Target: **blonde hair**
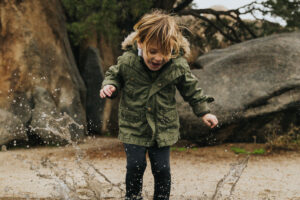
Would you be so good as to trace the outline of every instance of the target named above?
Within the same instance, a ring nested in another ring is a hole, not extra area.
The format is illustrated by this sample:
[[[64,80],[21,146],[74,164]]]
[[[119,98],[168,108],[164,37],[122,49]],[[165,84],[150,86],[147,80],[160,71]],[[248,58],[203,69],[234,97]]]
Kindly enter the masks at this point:
[[[161,47],[162,54],[166,56],[177,57],[180,52],[180,48],[183,38],[182,34],[179,27],[176,22],[175,17],[158,10],[153,11],[153,12],[146,14],[134,25],[134,29],[137,34],[136,35],[133,40],[145,44],[144,47],[146,49],[146,53],[148,53],[147,49],[150,43],[156,42],[157,46]]]

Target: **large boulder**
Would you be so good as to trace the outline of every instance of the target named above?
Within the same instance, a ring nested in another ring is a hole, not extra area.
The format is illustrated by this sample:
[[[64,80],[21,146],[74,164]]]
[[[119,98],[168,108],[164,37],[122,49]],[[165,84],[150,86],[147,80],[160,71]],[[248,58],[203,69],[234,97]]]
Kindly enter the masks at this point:
[[[26,140],[28,139],[24,125],[20,119],[16,117],[12,114],[2,109],[0,109],[0,138],[1,144],[4,144],[9,142],[13,140]]]
[[[61,115],[68,116],[73,124],[68,126],[70,138],[74,139],[79,138],[84,136],[85,132],[86,119],[84,107],[85,101],[85,87],[79,73],[72,53],[67,35],[64,13],[59,0],[45,1],[40,0],[32,1],[4,0],[0,2],[0,102],[0,109],[4,110],[1,120],[5,117],[7,124],[15,124],[19,127],[22,124],[27,133],[39,135],[40,138],[45,139],[46,130],[40,131],[46,127],[50,129],[48,120],[42,116],[50,116],[55,122],[54,128],[65,126],[66,121],[61,120]],[[4,144],[12,140],[19,139],[18,134],[12,134],[11,136],[0,140],[0,144]],[[66,139],[58,137],[53,137],[53,132],[48,131],[50,140],[58,143]],[[14,131],[8,131],[4,134],[9,134]],[[24,135],[22,129],[22,138]]]
[[[280,34],[248,41],[231,46],[225,49],[215,50],[198,58],[195,64],[199,68],[192,71],[199,80],[200,86],[206,94],[212,95],[216,101],[210,105],[212,112],[218,117],[220,124],[220,128],[212,130],[204,126],[200,119],[194,116],[186,103],[178,96],[179,101],[178,106],[181,120],[183,137],[207,144],[216,142],[233,141],[247,142],[252,141],[264,142],[274,135],[282,134],[297,130],[300,125],[300,33],[296,32],[294,33]]]

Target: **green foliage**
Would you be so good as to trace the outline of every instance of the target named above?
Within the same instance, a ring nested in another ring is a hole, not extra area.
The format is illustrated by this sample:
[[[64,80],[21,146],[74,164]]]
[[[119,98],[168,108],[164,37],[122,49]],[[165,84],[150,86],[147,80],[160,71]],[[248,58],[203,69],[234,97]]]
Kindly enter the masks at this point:
[[[193,148],[185,147],[171,147],[170,150],[173,151],[184,152],[189,150],[190,149],[194,151],[198,149],[197,147],[191,147]]]
[[[121,1],[113,0],[62,0],[62,3],[65,9],[67,15],[68,21],[68,30],[73,43],[77,45],[83,40],[88,38],[94,31],[103,35],[111,41],[116,39],[118,40],[121,34],[127,34],[132,28],[137,19],[150,9],[152,5],[152,1],[140,0],[125,0]]]
[[[119,5],[118,5],[116,0],[100,0],[102,1],[96,0],[62,0],[63,5],[67,13],[69,23],[68,24],[68,29],[71,33],[70,37],[75,44],[77,44],[84,39],[88,38],[93,31],[101,32],[101,33],[110,38],[118,34],[118,27],[116,26],[117,14],[119,9]]]
[[[177,150],[178,151],[182,152],[187,150],[187,148],[183,147],[178,147]]]
[[[171,149],[169,150],[173,151],[177,151],[182,152],[187,151],[187,148],[185,147],[171,147]]]
[[[231,149],[234,153],[239,154],[247,154],[248,152],[244,149],[236,147],[231,147]]]
[[[123,21],[129,20],[128,19],[129,17],[133,19],[132,20],[136,21],[137,19],[150,9],[153,3],[150,1],[132,0],[122,1],[122,7],[125,9],[121,9],[120,15],[120,19]]]
[[[272,16],[279,17],[286,21],[287,25],[286,24],[286,29],[292,31],[300,28],[300,19],[299,21],[300,15],[300,1],[298,0],[268,0],[262,4],[266,9],[267,10],[263,13],[268,15],[269,11],[272,15]]]
[[[262,148],[253,150],[252,152],[246,151],[245,149],[237,147],[231,147],[231,149],[234,153],[239,154],[258,154],[260,155],[265,153],[266,151],[266,150]]]
[[[267,151],[266,150],[262,148],[260,149],[256,149],[251,153],[254,154],[263,154]]]

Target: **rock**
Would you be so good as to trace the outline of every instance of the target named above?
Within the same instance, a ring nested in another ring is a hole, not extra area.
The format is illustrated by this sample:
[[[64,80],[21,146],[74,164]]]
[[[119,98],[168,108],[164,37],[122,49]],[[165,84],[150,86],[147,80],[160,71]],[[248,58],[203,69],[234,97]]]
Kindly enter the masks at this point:
[[[199,69],[191,70],[199,80],[200,86],[206,94],[212,95],[216,101],[210,105],[212,113],[216,114],[219,120],[221,128],[214,131],[210,130],[204,126],[200,119],[196,118],[185,103],[178,96],[179,102],[178,107],[180,112],[183,137],[189,138],[205,144],[213,142],[235,141],[244,142],[253,142],[253,135],[259,143],[267,141],[270,136],[274,135],[282,134],[297,130],[295,127],[300,127],[300,32],[275,35],[248,41],[231,46],[225,49],[215,50],[198,58],[196,64]]]
[[[63,114],[58,111],[54,102],[49,92],[44,89],[45,88],[40,87],[36,87],[33,94],[34,104],[34,108],[32,111],[32,119],[30,125],[31,130],[45,143],[50,144],[60,144],[71,143],[73,140],[78,139],[79,135],[76,134],[80,132],[80,130],[84,129],[82,125],[80,125],[73,120],[70,116],[65,113]]]
[[[99,97],[99,92],[101,88],[101,84],[103,80],[104,75],[102,69],[102,63],[100,58],[98,48],[89,47],[84,51],[84,56],[81,67],[81,74],[87,88],[86,106],[87,124],[88,131],[94,133],[101,133],[102,115],[105,101]]]
[[[2,109],[0,109],[0,145],[3,145],[2,148],[3,149],[5,145],[4,144],[8,143],[14,140],[24,140],[28,139],[27,137],[26,130],[21,120],[16,116],[9,112]]]
[[[64,13],[60,1],[56,0],[50,1],[11,1],[5,0],[0,2],[0,10],[1,14],[0,19],[0,86],[0,108],[10,113],[14,116],[23,124],[24,128],[35,127],[37,124],[31,124],[31,118],[37,117],[45,115],[50,116],[55,120],[58,115],[67,116],[81,126],[86,126],[85,107],[86,89],[76,65],[68,39]],[[39,105],[38,101],[41,97],[37,95],[35,89],[37,87],[47,92],[47,102],[51,109],[55,109],[56,114],[53,116],[50,109]],[[83,137],[86,129],[79,128],[73,123],[70,132],[72,138]],[[37,106],[41,109],[32,111]]]
[[[5,151],[3,152],[7,151],[7,147],[4,145],[1,146],[1,151]]]

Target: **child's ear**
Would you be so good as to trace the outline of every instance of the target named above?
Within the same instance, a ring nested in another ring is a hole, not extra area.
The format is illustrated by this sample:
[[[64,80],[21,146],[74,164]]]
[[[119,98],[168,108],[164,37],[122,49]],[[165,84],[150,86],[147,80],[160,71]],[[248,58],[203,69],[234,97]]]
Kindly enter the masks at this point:
[[[143,47],[142,43],[138,42],[137,41],[138,48],[142,49],[142,45]]]
[[[144,57],[143,56],[143,47],[142,49],[143,45],[139,42],[137,42],[138,48],[138,56]]]

